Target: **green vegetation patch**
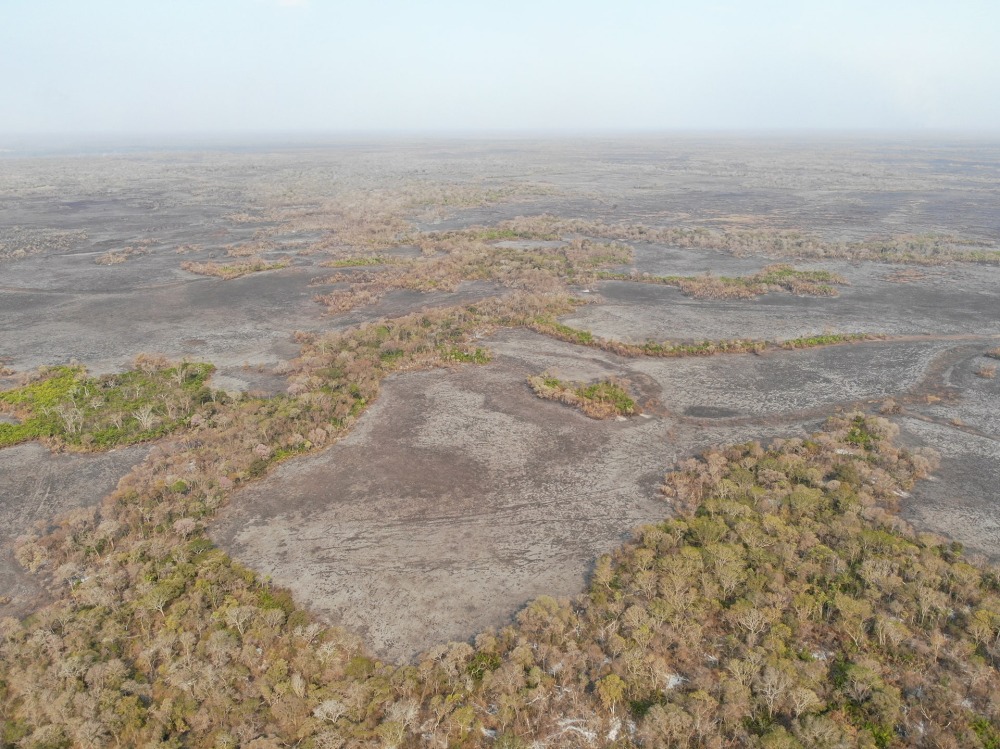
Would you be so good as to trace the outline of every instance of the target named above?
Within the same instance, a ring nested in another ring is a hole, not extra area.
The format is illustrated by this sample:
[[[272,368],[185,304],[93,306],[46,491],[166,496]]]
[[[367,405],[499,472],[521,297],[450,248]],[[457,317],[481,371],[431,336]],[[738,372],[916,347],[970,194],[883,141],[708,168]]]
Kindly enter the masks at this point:
[[[21,422],[17,424],[0,424],[0,447],[37,439],[52,439],[60,443],[84,449],[103,449],[155,439],[181,426],[201,403],[216,396],[206,387],[206,381],[214,370],[213,365],[202,363],[183,363],[172,365],[159,358],[139,357],[136,369],[120,374],[91,377],[80,366],[61,366],[41,370],[35,380],[17,388],[0,393],[0,408],[14,414]]]
[[[597,419],[606,419],[618,416],[626,417],[639,413],[640,409],[623,384],[610,378],[589,384],[580,384],[566,383],[548,373],[528,378],[528,383],[534,392],[541,398],[555,400],[576,407],[588,416]]]
[[[536,241],[558,241],[561,237],[557,234],[549,232],[528,230],[520,230],[504,227],[481,229],[476,232],[476,238],[482,241],[515,241],[519,240]]]
[[[596,337],[588,331],[574,328],[560,323],[552,315],[536,315],[524,324],[536,332],[574,344],[596,348],[627,357],[647,356],[664,358],[694,356],[708,356],[718,354],[757,353],[769,349],[798,349],[874,340],[884,340],[885,336],[870,334],[855,334],[827,333],[774,342],[762,340],[744,339],[713,340],[689,342],[675,341],[648,341],[638,344]]]
[[[860,333],[841,334],[837,333],[825,333],[812,336],[808,336],[785,340],[779,343],[780,347],[789,349],[808,348],[858,342],[869,340],[877,340],[882,337],[876,335]]]

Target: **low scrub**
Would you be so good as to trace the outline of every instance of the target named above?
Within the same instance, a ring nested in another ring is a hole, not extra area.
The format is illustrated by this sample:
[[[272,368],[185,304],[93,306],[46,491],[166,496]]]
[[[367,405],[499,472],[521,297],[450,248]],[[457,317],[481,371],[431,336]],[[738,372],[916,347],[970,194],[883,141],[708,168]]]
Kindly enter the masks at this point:
[[[401,260],[377,271],[333,274],[324,281],[329,284],[346,283],[346,287],[315,297],[332,313],[339,313],[372,303],[392,290],[401,289],[423,292],[454,292],[462,282],[477,281],[525,292],[563,294],[568,292],[568,284],[590,279],[596,269],[623,264],[632,261],[632,249],[622,244],[573,239],[557,247],[538,247],[527,249],[497,246],[483,239],[484,230],[470,230],[442,235],[419,236],[413,240],[425,254],[420,258]],[[350,266],[327,264],[337,268]]]
[[[390,265],[398,264],[401,261],[397,258],[375,255],[368,256],[355,256],[335,259],[320,263],[321,267],[339,268],[362,267]]]
[[[228,263],[200,262],[186,261],[181,264],[181,269],[197,274],[216,277],[229,280],[241,277],[249,274],[288,267],[289,261],[285,260],[269,263],[261,259],[256,259],[251,261]]]
[[[810,271],[798,270],[787,264],[770,265],[751,276],[737,277],[714,276],[710,274],[700,276],[661,276],[602,272],[594,275],[598,280],[625,280],[634,282],[675,286],[688,296],[699,298],[723,298],[752,299],[769,292],[782,290],[799,295],[822,296],[836,296],[838,292],[834,286],[847,284],[846,278],[828,271]]]
[[[534,392],[541,398],[558,401],[575,407],[591,418],[598,419],[606,419],[619,416],[628,417],[641,411],[623,384],[613,379],[607,379],[589,384],[566,383],[548,373],[528,378],[528,383]]]
[[[121,264],[132,258],[148,254],[150,242],[143,242],[136,245],[130,246],[117,250],[110,250],[102,254],[95,259],[96,264],[107,266]]]
[[[515,231],[547,232],[559,235],[580,235],[619,241],[652,243],[692,249],[721,250],[739,256],[760,255],[774,257],[813,259],[844,259],[922,265],[937,265],[955,262],[1000,264],[1000,251],[994,242],[975,238],[930,233],[924,234],[902,234],[883,237],[874,237],[852,242],[830,241],[809,233],[775,228],[717,228],[675,226],[655,227],[632,224],[607,224],[602,222],[560,218],[550,215],[513,219],[500,225]]]

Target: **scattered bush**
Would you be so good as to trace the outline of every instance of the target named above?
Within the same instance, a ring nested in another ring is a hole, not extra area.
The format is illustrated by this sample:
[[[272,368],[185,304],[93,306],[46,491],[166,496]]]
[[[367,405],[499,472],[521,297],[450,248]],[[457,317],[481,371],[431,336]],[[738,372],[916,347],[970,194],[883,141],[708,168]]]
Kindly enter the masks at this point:
[[[269,263],[261,259],[256,259],[249,261],[226,264],[210,262],[200,262],[186,261],[181,264],[181,269],[198,274],[218,277],[224,280],[229,280],[253,273],[279,269],[288,267],[289,261],[285,260]]]
[[[596,419],[606,419],[618,416],[626,417],[641,412],[622,383],[612,379],[607,379],[589,384],[572,384],[566,383],[549,374],[529,377],[527,382],[539,397],[557,401],[576,407],[589,417]]]

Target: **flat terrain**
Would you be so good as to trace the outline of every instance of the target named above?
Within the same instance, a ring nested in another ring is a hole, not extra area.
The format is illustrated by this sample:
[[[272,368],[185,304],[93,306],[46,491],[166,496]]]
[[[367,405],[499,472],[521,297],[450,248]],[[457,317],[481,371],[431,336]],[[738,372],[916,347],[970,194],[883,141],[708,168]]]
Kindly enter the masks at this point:
[[[1000,379],[981,376],[985,352],[1000,345],[1000,265],[975,263],[912,264],[780,257],[800,269],[833,271],[847,280],[834,297],[810,297],[775,291],[751,300],[694,298],[673,287],[624,280],[577,284],[571,290],[589,301],[560,321],[604,338],[633,342],[749,338],[776,341],[827,332],[879,334],[888,339],[815,348],[670,359],[626,358],[520,329],[495,331],[477,342],[492,353],[491,363],[393,375],[346,439],[293,461],[237,493],[208,528],[212,538],[239,560],[291,590],[298,602],[358,633],[380,655],[407,660],[430,646],[502,625],[532,597],[579,592],[598,554],[616,548],[634,527],[670,514],[657,488],[663,472],[707,445],[804,435],[837,409],[879,409],[892,398],[904,442],[940,453],[940,470],[904,499],[904,515],[920,527],[947,534],[976,550],[1000,558]],[[351,285],[323,263],[364,253],[418,259],[413,236],[543,216],[612,224],[805,231],[832,243],[909,235],[952,235],[987,244],[1000,242],[1000,144],[976,142],[787,141],[684,138],[595,142],[341,143],[312,148],[5,159],[0,180],[0,364],[19,372],[76,359],[95,373],[122,371],[142,351],[214,363],[216,389],[268,396],[287,391],[287,373],[301,350],[295,332],[336,331],[429,307],[473,303],[518,290],[478,278],[424,292],[398,287],[352,310],[330,314],[316,297]],[[146,447],[83,455],[53,454],[36,443],[0,449],[0,596],[10,597],[6,611],[26,612],[40,588],[12,559],[13,538],[73,507],[96,504],[146,454]],[[632,259],[616,271],[658,275],[748,276],[777,260],[767,252],[731,253],[635,239]],[[644,414],[624,420],[595,421],[564,405],[535,397],[525,380],[544,371],[579,383],[616,376],[636,395]],[[250,258],[267,267],[230,280],[194,272],[183,263],[240,264]],[[494,242],[510,253],[559,248],[576,237]],[[364,268],[341,271],[361,280]]]

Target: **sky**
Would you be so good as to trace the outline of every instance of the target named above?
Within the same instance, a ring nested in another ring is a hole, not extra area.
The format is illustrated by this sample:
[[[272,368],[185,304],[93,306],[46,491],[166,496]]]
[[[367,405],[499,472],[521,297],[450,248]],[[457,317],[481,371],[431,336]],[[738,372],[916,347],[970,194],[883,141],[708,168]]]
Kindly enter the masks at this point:
[[[1000,3],[995,0],[841,0],[813,1],[612,0],[198,0],[0,0],[0,134],[310,133],[537,132],[819,130],[1000,132]]]

